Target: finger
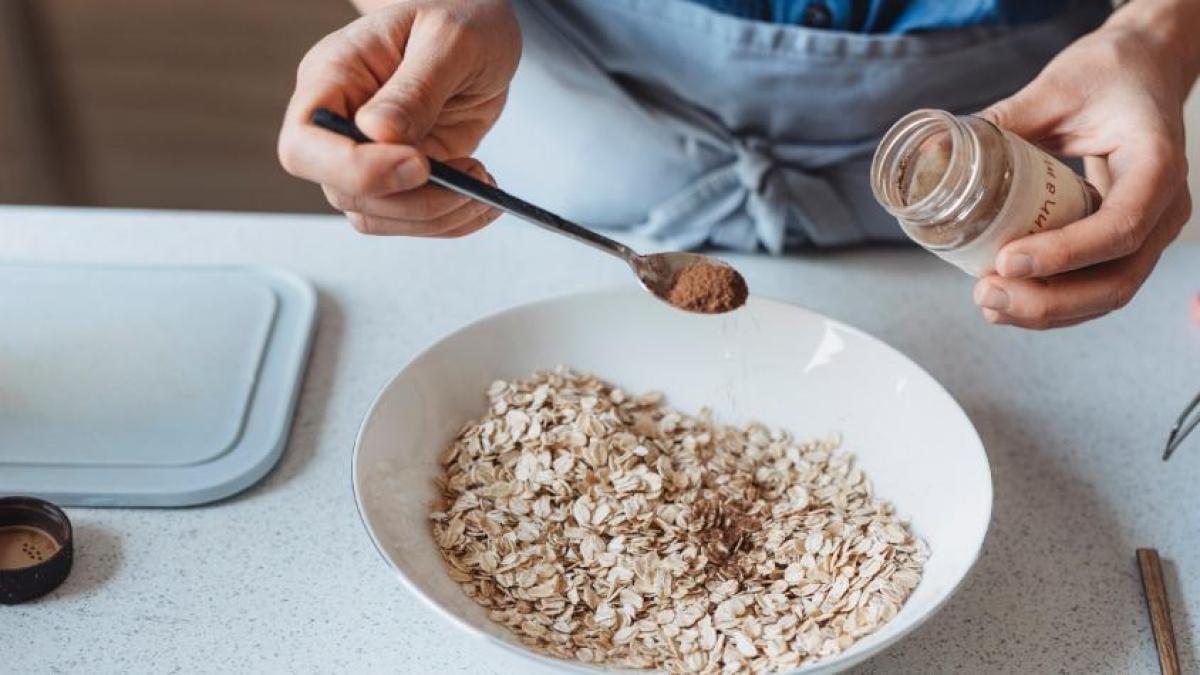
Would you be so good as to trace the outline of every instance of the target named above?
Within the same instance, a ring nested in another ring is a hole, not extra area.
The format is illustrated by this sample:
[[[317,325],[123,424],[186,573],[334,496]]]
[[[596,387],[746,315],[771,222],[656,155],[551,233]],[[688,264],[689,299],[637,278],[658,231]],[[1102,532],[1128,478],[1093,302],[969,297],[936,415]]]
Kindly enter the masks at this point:
[[[469,198],[436,185],[428,184],[409,191],[378,197],[363,197],[343,192],[329,186],[322,186],[331,205],[340,211],[352,211],[393,220],[428,221],[444,216],[456,210],[468,202]],[[459,158],[446,163],[484,182],[489,182],[491,178],[479,161],[468,158]]]
[[[356,112],[355,121],[365,133],[378,141],[391,143],[418,144],[435,124],[447,101],[460,89],[467,78],[470,59],[454,51],[459,46],[455,23],[439,12],[419,15],[412,27],[398,67],[371,98]]]
[[[1106,313],[1102,313],[1083,317],[1069,319],[1059,320],[1049,323],[1040,329],[1046,330],[1070,327],[1100,318],[1106,315]],[[1012,318],[994,310],[984,308],[982,310],[985,320],[995,325],[1011,325],[1017,327]]]
[[[479,230],[498,219],[503,214],[499,211],[494,209],[488,209],[485,213],[477,217],[471,221],[459,227],[440,234],[435,236],[442,238],[456,238],[466,236]]]
[[[380,196],[410,190],[426,184],[429,174],[428,162],[419,152],[407,146],[375,144],[356,144],[352,141],[310,125],[287,131],[281,139],[280,159],[285,169],[293,175],[334,188],[343,193],[359,196]]]
[[[1081,220],[1057,229],[1040,232],[1018,239],[1004,246],[996,257],[996,270],[1005,277],[1046,277],[1130,255],[1141,248],[1178,190],[1182,177],[1174,174],[1172,161],[1156,153],[1148,152],[1136,158],[1124,157],[1128,164],[1120,174],[1114,174],[1111,189],[1097,212]]]
[[[977,114],[1002,128],[1010,131],[1028,140],[1035,141],[1051,134],[1057,125],[1067,115],[1066,97],[1060,95],[1056,90],[1058,86],[1051,78],[1040,75],[1012,96],[995,103]]]
[[[370,74],[344,65],[339,51],[330,47],[340,39],[338,34],[333,34],[314,47],[305,57],[298,71],[295,91],[289,101],[278,143],[279,159],[284,168],[293,175],[337,188],[351,194],[386,194],[411,188],[424,183],[428,176],[427,162],[414,148],[398,145],[361,146],[311,124],[311,115],[318,108],[324,107],[343,115],[348,114],[352,105],[366,98],[365,87]]]
[[[324,80],[299,86],[290,103],[278,144],[279,159],[284,168],[292,175],[333,187],[343,193],[355,195],[381,195],[404,191],[424,184],[428,178],[428,161],[415,148],[393,144],[358,144],[351,140],[312,125],[309,121],[312,113],[317,107],[328,107],[336,112],[345,112],[346,104],[336,86],[323,84]]]
[[[475,224],[478,219],[495,210],[480,202],[468,201],[456,210],[439,217],[423,221],[418,221],[388,218],[351,211],[345,212],[348,219],[359,233],[371,235],[431,237],[442,236],[447,233],[456,231]]]
[[[498,219],[503,213],[496,209],[487,209],[489,210],[469,223],[444,233],[438,236],[446,238],[455,238],[465,236],[475,232]],[[493,176],[485,171],[481,179],[490,185],[495,186],[496,182]]]
[[[1112,181],[1112,176],[1105,158],[1089,156],[1083,158],[1086,179],[1096,188],[1102,197],[1107,195],[1111,191]]]
[[[1123,307],[1130,301],[1153,269],[1162,251],[1177,235],[1190,212],[1190,197],[1185,193],[1174,201],[1144,248],[1125,258],[1044,279],[1014,279],[993,275],[980,280],[974,290],[974,300],[982,307],[1004,315],[1007,323],[1032,328],[1051,327],[1067,320],[1091,317]]]
[[[1002,323],[1037,329],[1053,327],[1061,322],[1098,315],[1124,306],[1132,297],[1141,281],[1132,273],[1127,274],[1120,270],[1100,270],[1097,268],[1065,274],[1048,280],[1032,279],[1006,279],[993,276],[980,281],[974,293],[976,303],[982,307],[1003,316]]]
[[[470,202],[469,198],[457,194],[435,185],[428,184],[413,190],[391,194],[381,197],[361,197],[340,191],[329,186],[322,186],[328,201],[335,209],[345,212],[352,211],[383,218],[418,222],[434,220],[450,213]]]

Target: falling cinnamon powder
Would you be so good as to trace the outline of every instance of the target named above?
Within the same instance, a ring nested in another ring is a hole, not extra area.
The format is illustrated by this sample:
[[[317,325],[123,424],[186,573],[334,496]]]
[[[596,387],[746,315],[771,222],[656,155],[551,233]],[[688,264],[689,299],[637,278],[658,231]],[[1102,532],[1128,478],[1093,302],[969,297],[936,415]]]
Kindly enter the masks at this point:
[[[736,309],[744,304],[748,296],[748,289],[745,281],[739,273],[731,267],[707,263],[696,263],[685,268],[679,272],[666,299],[674,306],[690,311],[704,313],[723,313]]]

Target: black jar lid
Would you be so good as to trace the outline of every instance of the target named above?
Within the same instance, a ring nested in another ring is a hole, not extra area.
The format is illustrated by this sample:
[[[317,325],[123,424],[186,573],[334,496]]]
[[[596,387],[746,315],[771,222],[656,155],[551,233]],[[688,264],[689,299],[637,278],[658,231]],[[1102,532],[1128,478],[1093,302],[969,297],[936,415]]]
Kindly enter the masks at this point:
[[[71,568],[73,559],[73,533],[70,521],[60,508],[46,501],[30,497],[2,497],[0,501],[0,604],[17,604],[42,596],[58,587],[66,578]]]

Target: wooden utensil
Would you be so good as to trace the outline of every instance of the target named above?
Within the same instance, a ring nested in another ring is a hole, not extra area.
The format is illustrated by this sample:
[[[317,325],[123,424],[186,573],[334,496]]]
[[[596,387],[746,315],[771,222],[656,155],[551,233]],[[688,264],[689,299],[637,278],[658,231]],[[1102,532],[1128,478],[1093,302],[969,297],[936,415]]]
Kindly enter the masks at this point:
[[[1162,675],[1180,675],[1180,670],[1174,632],[1171,619],[1167,594],[1163,578],[1161,562],[1157,550],[1149,548],[1139,548],[1136,552],[1139,565],[1151,623],[1159,658]]]

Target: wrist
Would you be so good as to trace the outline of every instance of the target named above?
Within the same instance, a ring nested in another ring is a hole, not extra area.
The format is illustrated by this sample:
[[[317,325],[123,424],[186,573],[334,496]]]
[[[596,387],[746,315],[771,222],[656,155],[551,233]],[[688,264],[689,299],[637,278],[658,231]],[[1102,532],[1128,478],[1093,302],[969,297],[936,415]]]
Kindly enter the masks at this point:
[[[388,4],[396,0],[350,0],[352,5],[357,9],[360,14],[366,14]]]
[[[1200,25],[1200,3],[1193,0],[1130,0],[1119,7],[1103,27],[1133,32],[1139,40],[1161,55],[1164,66],[1178,70],[1179,83],[1185,96],[1200,75],[1200,41],[1195,39],[1194,31],[1189,31],[1189,27]]]
[[[392,4],[395,4],[402,0],[350,0],[351,4],[359,11],[359,13],[364,15]]]

